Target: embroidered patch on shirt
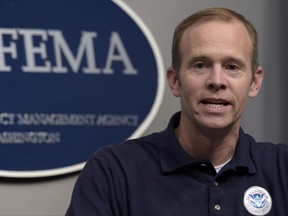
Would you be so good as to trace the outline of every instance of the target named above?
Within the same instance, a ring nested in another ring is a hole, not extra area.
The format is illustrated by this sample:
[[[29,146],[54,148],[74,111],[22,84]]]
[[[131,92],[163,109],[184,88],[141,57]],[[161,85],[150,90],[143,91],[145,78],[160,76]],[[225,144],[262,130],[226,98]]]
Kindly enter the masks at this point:
[[[258,216],[262,216],[267,215],[270,211],[272,207],[272,199],[270,195],[267,190],[261,187],[257,186],[253,186],[249,188],[248,188],[245,193],[244,196],[243,203],[247,211],[253,215]]]

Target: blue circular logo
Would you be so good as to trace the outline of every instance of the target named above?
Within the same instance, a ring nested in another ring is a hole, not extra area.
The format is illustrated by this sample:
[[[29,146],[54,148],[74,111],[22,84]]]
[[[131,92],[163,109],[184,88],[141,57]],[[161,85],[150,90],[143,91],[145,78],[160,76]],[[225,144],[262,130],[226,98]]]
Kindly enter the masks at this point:
[[[119,0],[79,0],[71,1],[65,0],[59,1],[41,0],[2,0],[0,11],[0,95],[1,99],[0,108],[0,176],[9,177],[40,177],[58,175],[80,170],[90,155],[100,147],[109,144],[117,143],[130,138],[138,137],[147,129],[157,113],[163,98],[164,86],[164,75],[163,64],[159,49],[148,29],[141,20],[129,7]]]
[[[272,207],[272,199],[268,191],[262,187],[258,186],[252,186],[246,190],[244,196],[243,203],[246,209],[250,214],[255,215],[263,216],[268,214],[270,211]]]

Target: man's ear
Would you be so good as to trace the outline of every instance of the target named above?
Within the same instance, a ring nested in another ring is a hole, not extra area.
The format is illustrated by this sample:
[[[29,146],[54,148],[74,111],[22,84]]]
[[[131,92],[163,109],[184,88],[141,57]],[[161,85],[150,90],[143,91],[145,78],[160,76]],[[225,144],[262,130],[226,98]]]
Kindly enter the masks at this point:
[[[258,92],[260,91],[263,79],[263,68],[260,66],[259,65],[256,71],[253,76],[252,81],[250,88],[249,97],[253,98],[253,97],[257,96]]]
[[[179,88],[180,86],[178,74],[176,70],[172,67],[169,67],[167,70],[167,72],[166,77],[170,88],[172,92],[175,97],[179,97],[180,95]]]

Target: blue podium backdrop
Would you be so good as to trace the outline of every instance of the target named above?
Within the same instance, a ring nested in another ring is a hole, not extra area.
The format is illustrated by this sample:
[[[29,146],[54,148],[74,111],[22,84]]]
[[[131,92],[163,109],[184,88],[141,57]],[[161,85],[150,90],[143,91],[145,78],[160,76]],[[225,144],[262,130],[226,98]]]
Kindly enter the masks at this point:
[[[164,90],[164,74],[162,58],[155,42],[149,31],[138,16],[121,1],[99,0],[2,0],[0,4],[0,109],[0,176],[9,177],[40,177],[58,175],[80,170],[91,154],[104,145],[118,143],[124,140],[139,136],[147,129],[157,113],[161,104]]]

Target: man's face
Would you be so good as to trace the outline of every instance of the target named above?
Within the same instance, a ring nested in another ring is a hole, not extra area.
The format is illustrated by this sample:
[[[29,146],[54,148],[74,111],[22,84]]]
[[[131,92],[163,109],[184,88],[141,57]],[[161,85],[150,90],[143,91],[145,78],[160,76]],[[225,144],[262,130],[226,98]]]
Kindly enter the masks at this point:
[[[244,110],[247,98],[256,96],[260,88],[262,80],[262,69],[259,67],[256,71],[252,72],[251,62],[252,52],[252,44],[248,34],[244,26],[239,21],[227,22],[216,20],[202,22],[192,26],[185,31],[180,42],[180,53],[182,60],[178,73],[172,68],[168,69],[167,74],[168,81],[174,95],[180,97],[182,108],[182,119],[186,121],[187,125],[191,124],[197,127],[212,128],[224,128],[233,125],[239,126],[240,117]]]

